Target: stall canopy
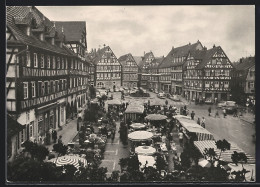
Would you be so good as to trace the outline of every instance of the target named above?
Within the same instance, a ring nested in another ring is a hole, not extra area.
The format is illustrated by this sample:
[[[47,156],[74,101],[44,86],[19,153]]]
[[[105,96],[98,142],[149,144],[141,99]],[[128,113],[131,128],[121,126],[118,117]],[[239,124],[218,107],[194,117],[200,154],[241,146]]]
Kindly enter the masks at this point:
[[[178,120],[179,119],[191,119],[191,117],[182,115],[176,115],[172,117],[176,119]]]
[[[217,155],[219,155],[221,151],[220,149],[217,149],[215,142],[216,141],[194,141],[194,145],[198,148],[201,153],[204,154],[204,152],[205,148],[209,149],[210,148],[214,148],[215,151]],[[220,159],[227,162],[232,162],[231,155],[235,152],[233,151],[240,152],[244,152],[243,150],[239,148],[236,144],[230,142],[231,145],[230,150],[227,150],[221,153]],[[250,155],[246,153],[244,154],[248,157],[247,163],[250,164],[255,164],[255,158]]]
[[[150,101],[150,106],[160,106],[165,105],[165,101],[164,100],[160,100],[155,99],[151,100]]]
[[[140,105],[128,105],[127,110],[126,108],[125,113],[129,113],[142,114],[144,111],[144,106]]]
[[[134,123],[130,125],[131,128],[136,129],[141,129],[146,127],[144,124],[140,123]]]
[[[128,135],[129,140],[135,141],[139,141],[151,139],[153,137],[153,133],[145,131],[136,131],[134,132],[133,132],[129,134]]]
[[[207,130],[201,126],[199,125],[193,120],[188,119],[184,118],[178,118],[178,120],[182,127],[184,127],[188,132],[192,133],[196,133],[196,134],[198,138],[198,140],[202,141],[203,140],[214,140],[214,136]]]
[[[151,114],[145,117],[147,120],[155,121],[158,120],[163,120],[167,119],[167,116],[159,114]]]
[[[200,165],[200,166],[209,168],[211,165],[211,164],[208,160],[204,159],[200,159],[202,160],[199,160],[198,165]]]
[[[148,146],[139,146],[135,148],[135,152],[139,155],[143,155],[150,156],[154,154],[155,152],[156,154],[156,149],[154,147]]]
[[[121,105],[122,104],[121,100],[115,99],[111,100],[108,100],[107,103],[109,105]]]
[[[140,168],[143,168],[145,165],[145,163],[147,167],[150,166],[156,168],[155,164],[156,162],[154,157],[152,156],[138,155],[138,159],[141,164]]]

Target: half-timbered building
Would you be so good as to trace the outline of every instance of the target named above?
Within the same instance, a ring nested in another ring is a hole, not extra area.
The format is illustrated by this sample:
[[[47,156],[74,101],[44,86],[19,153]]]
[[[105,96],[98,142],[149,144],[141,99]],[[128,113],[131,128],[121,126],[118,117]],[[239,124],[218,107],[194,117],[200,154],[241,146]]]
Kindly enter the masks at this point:
[[[70,51],[67,51],[75,58],[72,58],[68,65],[68,79],[69,83],[68,92],[67,114],[70,116],[77,112],[76,109],[81,107],[85,104],[87,97],[87,93],[89,74],[89,68],[90,64],[86,60],[85,55],[85,51],[87,50],[86,27],[86,22],[82,21],[59,21],[54,23],[58,32],[63,33],[66,39],[64,43]]]
[[[118,88],[122,86],[122,72],[121,65],[117,58],[109,46],[105,46],[101,49],[96,50],[96,49],[92,50],[88,55],[93,63],[95,67],[95,82],[94,86],[97,88],[104,88],[109,89]]]
[[[187,99],[194,100],[196,99],[201,100],[212,102],[217,98],[218,101],[225,100],[229,100],[230,96],[230,85],[231,77],[230,72],[233,68],[232,64],[223,50],[220,46],[214,47],[208,50],[205,48],[202,50],[193,51],[189,52],[186,63],[184,69],[184,90],[185,94],[184,94]]]
[[[121,63],[122,67],[122,83],[123,87],[130,88],[137,87],[138,77],[138,67],[136,62],[131,53],[127,54],[126,54],[120,57],[119,57],[118,61]]]
[[[160,79],[160,86],[163,91],[169,92],[173,94],[176,94],[181,95],[183,92],[183,66],[186,60],[189,51],[200,50],[203,48],[201,43],[199,41],[191,45],[190,43],[186,45],[175,48],[173,46],[172,48],[159,67]]]
[[[29,140],[41,143],[46,143],[49,141],[46,137],[49,132],[53,129],[57,129],[66,123],[66,108],[68,97],[72,83],[70,81],[69,72],[72,62],[80,61],[78,55],[71,51],[65,44],[66,41],[64,32],[59,32],[54,22],[52,22],[46,17],[35,7],[19,7],[14,6],[7,7],[6,16],[7,25],[6,30],[7,45],[6,58],[6,89],[7,93],[6,102],[7,112],[20,124],[26,126],[16,137],[16,147],[19,151],[22,142]],[[79,91],[79,86],[82,86],[82,82],[77,82],[74,78],[73,87]],[[78,71],[81,65],[77,64]]]

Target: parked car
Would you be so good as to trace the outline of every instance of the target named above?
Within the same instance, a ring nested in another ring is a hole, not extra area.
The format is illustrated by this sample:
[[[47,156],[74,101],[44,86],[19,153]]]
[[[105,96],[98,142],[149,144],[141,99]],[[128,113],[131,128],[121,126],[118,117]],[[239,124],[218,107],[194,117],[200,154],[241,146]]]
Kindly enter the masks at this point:
[[[156,89],[155,88],[154,93],[159,94],[158,90]]]
[[[138,90],[138,87],[133,87],[134,90]]]
[[[165,93],[163,92],[159,92],[161,93],[158,93],[157,97],[161,99],[167,98],[165,96]]]
[[[139,91],[137,90],[133,89],[135,90],[130,90],[130,94],[133,94]]]
[[[220,101],[217,105],[218,108],[221,108],[226,106],[226,101]]]
[[[101,89],[99,90],[98,91],[100,96],[102,97],[103,95],[107,95],[107,90]]]
[[[226,106],[223,107],[226,109],[227,114],[231,114],[234,113],[234,112],[237,108],[236,102],[232,101],[226,101]]]
[[[150,88],[149,91],[153,92],[155,90],[152,88]]]
[[[213,102],[211,98],[207,98],[205,101],[206,104],[213,104]]]
[[[169,93],[167,93],[165,94],[166,98],[170,98],[172,95]]]
[[[125,88],[121,87],[120,86],[119,91],[123,92],[121,91],[124,91],[124,89]]]
[[[172,95],[170,98],[171,100],[176,101],[181,101],[179,96],[177,95]]]

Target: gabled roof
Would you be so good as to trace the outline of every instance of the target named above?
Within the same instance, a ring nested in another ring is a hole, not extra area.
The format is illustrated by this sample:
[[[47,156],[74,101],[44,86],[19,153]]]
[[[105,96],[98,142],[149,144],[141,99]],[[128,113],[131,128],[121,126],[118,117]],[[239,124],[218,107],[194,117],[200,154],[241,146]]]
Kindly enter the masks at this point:
[[[47,50],[65,55],[69,54],[63,49],[55,45],[52,45],[46,41],[42,41],[40,40],[36,37],[32,35],[29,36],[24,33],[15,23],[15,17],[23,17],[27,18],[27,14],[31,14],[35,21],[37,26],[42,27],[42,25],[46,26],[47,31],[50,27],[51,30],[52,25],[50,21],[45,17],[43,15],[38,9],[34,7],[20,6],[14,6],[12,7],[7,9],[6,16],[7,26],[13,34],[17,40],[24,44],[25,45],[27,45]]]
[[[138,66],[140,66],[140,65],[142,61],[142,57],[140,56],[133,56],[134,59]]]
[[[118,58],[118,61],[123,62],[121,61],[126,61],[129,55],[132,55],[129,53],[124,55],[123,55]]]
[[[198,42],[197,42],[193,44],[189,44],[175,48],[172,48],[171,50],[165,58],[160,67],[161,68],[171,67],[174,66],[182,65],[184,64],[184,60],[183,62],[173,62],[173,59],[177,57],[187,57],[187,56],[190,51],[194,51],[200,49],[198,48],[202,48],[202,45],[199,40]]]
[[[160,68],[160,66],[162,62],[164,59],[164,57],[156,57],[151,63],[149,67],[147,68],[150,69],[155,69]]]
[[[137,65],[137,64],[131,53],[129,53],[124,55],[120,57],[119,56],[119,60],[118,58],[119,63],[122,63],[120,64],[124,66],[126,62],[126,61],[128,58],[129,57],[133,59],[135,61],[136,65]]]
[[[82,38],[84,34],[84,37],[86,37],[86,22],[84,21],[55,21],[56,29],[60,32],[62,32],[62,26],[63,28],[63,32],[66,38],[66,41],[71,42],[75,42],[75,41],[79,42]]]
[[[96,52],[89,53],[87,56],[91,59],[94,64],[97,64],[101,59],[103,55],[107,55],[106,58],[108,59],[112,57],[108,54],[104,52],[109,49],[112,51],[110,47],[108,46],[106,46],[102,48],[97,50]],[[114,52],[113,54],[115,55]],[[121,64],[120,61],[119,63]]]
[[[201,59],[203,60],[197,65],[196,69],[200,69],[205,67],[210,60],[216,52],[220,50],[223,51],[221,47],[220,46],[214,47],[208,50],[205,50],[204,54],[203,52],[196,55]]]
[[[255,65],[255,57],[246,57],[248,58],[243,58],[239,59],[242,61],[240,62],[235,65],[234,66],[236,70],[247,70]]]

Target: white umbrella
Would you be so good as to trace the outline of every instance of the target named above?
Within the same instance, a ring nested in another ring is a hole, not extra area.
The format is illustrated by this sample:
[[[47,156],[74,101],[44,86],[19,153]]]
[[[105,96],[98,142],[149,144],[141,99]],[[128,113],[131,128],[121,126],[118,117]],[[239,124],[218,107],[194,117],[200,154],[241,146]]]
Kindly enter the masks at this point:
[[[88,165],[87,164],[87,160],[78,156],[72,156],[66,155],[61,157],[55,158],[54,158],[48,161],[49,162],[51,162],[56,163],[57,166],[61,166],[69,164],[69,165],[73,165],[77,168],[79,168],[79,161],[83,163],[84,166]],[[56,161],[57,158],[57,162]]]
[[[211,165],[211,164],[208,160],[204,159],[200,160],[202,161],[199,161],[198,165],[199,165],[203,167],[210,167]]]
[[[131,128],[136,129],[140,129],[145,128],[145,125],[141,123],[134,123],[130,125]]]
[[[129,140],[138,141],[147,140],[152,138],[153,137],[153,133],[145,131],[136,131],[134,132],[133,132],[129,134],[128,135]]]
[[[135,152],[139,155],[145,155],[149,156],[154,154],[156,151],[156,149],[150,146],[139,146],[135,148]]]

